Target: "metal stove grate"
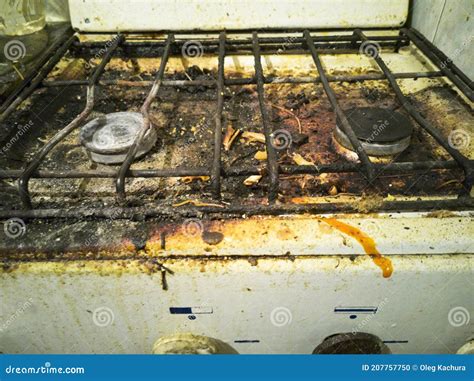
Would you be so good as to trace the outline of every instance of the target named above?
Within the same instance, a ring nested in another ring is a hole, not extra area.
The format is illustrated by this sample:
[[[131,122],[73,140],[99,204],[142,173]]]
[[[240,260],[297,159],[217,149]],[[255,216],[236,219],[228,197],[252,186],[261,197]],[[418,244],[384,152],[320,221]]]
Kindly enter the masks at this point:
[[[474,204],[470,194],[474,179],[474,163],[447,142],[440,132],[425,119],[404,94],[397,83],[398,78],[448,77],[471,102],[474,98],[472,82],[440,51],[414,29],[400,29],[398,36],[367,36],[358,28],[350,35],[312,36],[308,30],[303,31],[300,37],[289,37],[283,33],[276,37],[261,37],[253,31],[251,39],[228,39],[228,33],[222,32],[216,37],[200,41],[206,53],[218,54],[218,67],[217,80],[165,80],[164,75],[169,56],[180,52],[184,42],[178,34],[169,34],[165,40],[132,41],[131,34],[117,34],[88,80],[61,80],[47,81],[46,77],[67,52],[78,56],[85,55],[92,56],[104,46],[99,42],[79,42],[76,35],[71,31],[47,52],[49,56],[35,76],[29,76],[1,107],[0,123],[5,121],[37,88],[57,86],[87,86],[87,98],[84,110],[45,144],[24,170],[0,170],[0,179],[16,179],[24,210],[0,210],[0,217],[5,218],[12,216],[28,218],[77,217],[86,216],[124,218],[147,217],[179,213],[176,209],[168,205],[151,204],[146,207],[126,207],[126,179],[135,177],[148,178],[198,176],[210,176],[213,198],[218,201],[221,196],[221,182],[223,177],[266,174],[269,180],[268,205],[225,205],[187,206],[178,210],[188,216],[196,213],[265,214],[277,214],[311,212],[315,213],[349,211],[355,210],[352,204],[343,202],[300,205],[276,203],[279,187],[279,175],[320,175],[324,173],[361,172],[370,184],[380,169],[393,174],[404,174],[419,170],[453,169],[460,168],[464,171],[463,190],[457,199],[402,201],[384,201],[379,210],[425,210],[433,208],[471,208]],[[119,170],[43,170],[39,169],[46,156],[69,134],[84,123],[94,109],[94,96],[97,86],[134,86],[132,82],[117,80],[100,80],[105,67],[114,56],[121,57],[162,57],[155,80],[142,82],[136,86],[150,86],[151,90],[140,110],[147,121],[150,105],[161,86],[202,86],[215,87],[217,95],[217,111],[214,118],[213,158],[211,168],[167,168],[148,170],[136,170],[129,168],[150,124],[145,123]],[[273,83],[306,84],[321,83],[343,130],[356,150],[360,162],[317,164],[313,166],[279,165],[277,154],[271,142],[272,128],[265,100],[264,85]],[[354,132],[331,87],[331,82],[358,82],[368,80],[387,80],[401,105],[411,117],[449,153],[453,160],[443,161],[395,162],[388,164],[376,164],[371,161]],[[223,168],[221,159],[222,135],[222,117],[224,101],[224,86],[240,86],[249,84],[256,85],[267,154],[266,166]],[[28,185],[31,178],[60,179],[114,178],[119,205],[105,208],[82,208],[34,209]],[[320,60],[320,54],[336,53],[360,50],[361,44],[372,44],[371,48],[391,48],[396,52],[401,47],[413,43],[438,67],[439,71],[403,73],[392,73],[379,54],[372,56],[383,74],[343,75],[327,76]],[[319,73],[319,77],[264,77],[261,61],[261,54],[275,53],[283,43],[287,52],[310,54]],[[235,54],[252,54],[254,58],[255,77],[225,79],[224,57]]]

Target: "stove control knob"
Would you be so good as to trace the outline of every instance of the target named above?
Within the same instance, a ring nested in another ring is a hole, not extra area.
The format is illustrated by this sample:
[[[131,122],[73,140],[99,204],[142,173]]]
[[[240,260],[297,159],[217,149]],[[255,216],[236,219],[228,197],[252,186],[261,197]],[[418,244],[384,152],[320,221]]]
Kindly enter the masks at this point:
[[[472,339],[462,346],[457,352],[457,354],[474,354],[474,339]]]
[[[390,350],[380,338],[372,334],[361,332],[350,332],[346,333],[340,333],[332,335],[323,340],[324,341],[314,349],[313,354],[391,354]]]
[[[180,333],[178,334],[168,335],[162,337],[156,341],[153,347],[153,354],[239,354],[236,350],[226,343],[217,339],[205,336],[196,335],[189,333]]]

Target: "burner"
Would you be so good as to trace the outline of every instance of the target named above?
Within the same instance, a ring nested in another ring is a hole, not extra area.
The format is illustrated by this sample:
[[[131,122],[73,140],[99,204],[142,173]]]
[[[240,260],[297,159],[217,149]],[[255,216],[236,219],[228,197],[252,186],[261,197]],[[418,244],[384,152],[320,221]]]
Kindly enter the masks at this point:
[[[129,149],[133,143],[144,123],[143,116],[141,113],[133,112],[116,112],[94,119],[82,127],[80,134],[81,143],[89,150],[92,160],[99,163],[108,164],[118,164],[124,161]],[[157,141],[156,130],[152,127],[147,131],[135,158],[141,157],[149,151]]]
[[[389,156],[397,154],[405,150],[410,144],[411,135],[413,130],[413,126],[409,118],[402,114],[388,109],[368,107],[361,107],[346,110],[347,119],[364,149],[369,156]],[[334,134],[335,140],[346,149],[354,151],[348,137],[339,126],[340,122],[338,118]]]

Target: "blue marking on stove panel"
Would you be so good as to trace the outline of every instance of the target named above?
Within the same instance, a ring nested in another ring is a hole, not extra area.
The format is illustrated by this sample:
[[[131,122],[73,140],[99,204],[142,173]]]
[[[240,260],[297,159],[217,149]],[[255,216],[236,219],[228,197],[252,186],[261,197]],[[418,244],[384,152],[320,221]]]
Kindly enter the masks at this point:
[[[192,314],[191,307],[170,307],[170,309],[169,309],[171,314]]]
[[[362,314],[376,314],[378,310],[378,307],[335,307],[334,310],[335,313],[344,314],[348,314],[352,315],[357,313]]]
[[[170,307],[169,309],[171,314],[184,314],[188,315],[203,314],[212,314],[213,312],[213,308],[211,307]]]

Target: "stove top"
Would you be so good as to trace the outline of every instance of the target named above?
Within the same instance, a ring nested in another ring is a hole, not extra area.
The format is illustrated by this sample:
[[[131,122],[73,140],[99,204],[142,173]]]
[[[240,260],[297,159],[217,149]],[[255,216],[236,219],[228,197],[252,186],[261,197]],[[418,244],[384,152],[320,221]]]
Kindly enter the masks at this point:
[[[472,298],[473,223],[472,178],[472,83],[447,58],[413,29],[391,30],[308,31],[189,34],[66,34],[48,52],[48,59],[0,107],[0,256],[4,330],[0,350],[5,353],[149,353],[155,339],[185,330],[232,343],[240,353],[309,353],[348,331],[377,335],[395,353],[454,353],[472,337],[471,325],[452,323],[452,314],[469,310]],[[294,325],[270,324],[275,312],[287,311]],[[106,329],[90,325],[103,310],[113,318]],[[95,8],[76,0],[87,9],[91,24],[102,23],[89,15]]]
[[[451,209],[472,210],[473,161],[472,124],[473,83],[450,61],[414,29],[363,32],[357,29],[347,32],[290,32],[216,33],[203,35],[159,34],[76,35],[71,32],[34,77],[27,80],[1,107],[0,218],[41,218],[70,217],[125,218],[210,214],[220,216],[234,215],[428,210]],[[102,150],[94,149],[84,139],[86,128],[90,139],[107,121],[123,115],[137,115],[138,125],[127,123],[127,130],[110,123],[108,137],[120,136],[120,150],[107,140]]]

